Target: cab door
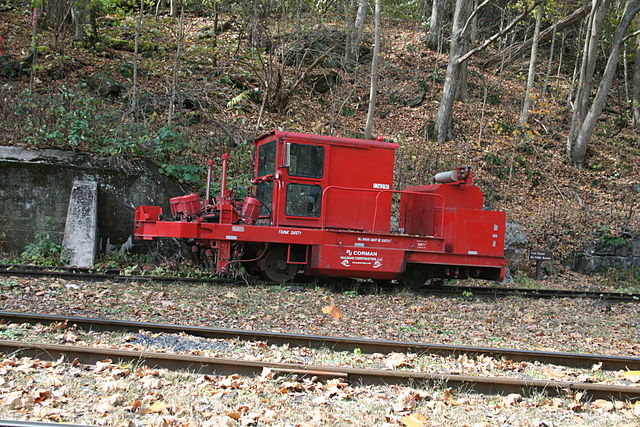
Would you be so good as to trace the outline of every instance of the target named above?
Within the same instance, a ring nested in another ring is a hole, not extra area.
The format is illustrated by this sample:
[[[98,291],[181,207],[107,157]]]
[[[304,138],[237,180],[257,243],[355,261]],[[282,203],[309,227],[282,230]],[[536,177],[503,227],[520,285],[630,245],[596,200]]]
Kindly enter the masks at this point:
[[[276,156],[276,140],[274,139],[257,146],[256,155],[256,168],[255,170],[256,178],[271,176],[275,176]],[[269,217],[271,221],[276,221],[272,214],[274,211],[273,201],[274,189],[274,182],[272,178],[258,181],[256,191],[256,196],[262,204],[260,213],[260,217],[265,218]]]
[[[291,141],[284,144],[284,155],[289,166],[283,170],[282,179],[283,206],[281,206],[280,225],[311,227],[320,227],[322,212],[322,193],[325,186],[325,166],[327,154],[329,147],[321,144],[315,144]]]

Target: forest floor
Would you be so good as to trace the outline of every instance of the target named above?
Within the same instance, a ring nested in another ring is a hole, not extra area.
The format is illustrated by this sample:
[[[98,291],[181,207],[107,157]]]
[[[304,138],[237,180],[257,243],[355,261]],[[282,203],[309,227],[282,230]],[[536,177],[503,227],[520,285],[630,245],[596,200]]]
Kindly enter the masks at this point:
[[[640,356],[640,318],[636,303],[606,303],[584,299],[485,299],[428,297],[402,292],[391,295],[358,295],[352,292],[338,294],[319,287],[229,286],[90,283],[49,279],[4,278],[0,283],[0,309],[164,322],[248,329],[486,346]],[[367,387],[336,381],[321,383],[285,378],[206,377],[194,374],[168,372],[106,362],[94,369],[58,362],[54,364],[7,356],[0,361],[3,379],[0,383],[0,399],[13,405],[0,408],[0,417],[46,419],[114,425],[242,425],[260,424],[291,425],[343,424],[368,425],[526,425],[530,426],[591,424],[616,425],[638,425],[640,404],[614,401],[584,400],[578,395],[551,397],[542,394],[501,396],[479,395],[469,390],[453,390],[436,384],[428,387]],[[427,355],[368,355],[326,352],[285,346],[267,347],[259,343],[230,342],[221,350],[195,346],[191,353],[299,363],[301,359],[339,366],[373,366],[380,363],[391,369],[399,368],[443,372],[612,383],[629,382],[623,371],[607,372],[480,358],[449,357],[436,360]],[[171,343],[184,338],[162,339],[156,335],[91,333],[75,329],[12,324],[0,327],[2,338],[65,343],[103,347],[174,352]],[[332,304],[342,313],[336,318],[323,313],[322,308]],[[424,424],[410,424],[412,416]]]

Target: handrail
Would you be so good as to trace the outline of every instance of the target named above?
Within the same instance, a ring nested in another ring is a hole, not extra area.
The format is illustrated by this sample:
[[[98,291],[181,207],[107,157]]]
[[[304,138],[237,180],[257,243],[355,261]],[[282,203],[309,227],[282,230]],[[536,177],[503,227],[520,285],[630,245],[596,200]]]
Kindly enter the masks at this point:
[[[425,196],[436,197],[440,202],[440,206],[435,208],[444,211],[444,199],[441,195],[434,193],[428,193],[411,191],[397,190],[390,190],[384,189],[380,190],[337,186],[326,186],[322,192],[321,215],[321,228],[326,230],[326,211],[327,213],[326,204],[329,190],[337,190],[376,193],[376,199],[373,220],[371,224],[371,232],[375,226],[379,204],[379,198],[382,193],[387,193],[410,194],[421,196]],[[440,222],[440,227],[437,233],[435,233],[435,237],[441,237],[441,234],[444,227],[444,215],[441,215]]]
[[[440,200],[442,206],[438,207],[433,208],[435,209],[441,209],[444,213],[444,198],[440,194],[432,193],[417,192],[413,191],[395,190],[380,190],[376,196],[376,203],[374,212],[373,225],[375,226],[376,222],[379,203],[379,198],[382,193],[411,194],[421,196],[430,196],[435,197]],[[440,226],[438,230],[434,234],[435,237],[441,237],[441,234],[444,227],[444,214],[440,214]],[[435,214],[434,216],[434,223],[435,221]]]

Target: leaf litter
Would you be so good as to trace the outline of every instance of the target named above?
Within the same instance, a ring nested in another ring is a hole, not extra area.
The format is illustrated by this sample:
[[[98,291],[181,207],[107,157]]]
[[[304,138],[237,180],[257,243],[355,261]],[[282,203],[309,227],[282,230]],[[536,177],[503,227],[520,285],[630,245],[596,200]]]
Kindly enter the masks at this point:
[[[621,425],[637,423],[640,410],[637,404],[612,401],[610,405],[582,400],[582,395],[549,398],[543,395],[480,396],[462,390],[398,387],[362,387],[341,381],[321,383],[267,374],[259,378],[215,377],[140,368],[105,361],[92,368],[68,364],[6,357],[2,360],[1,415],[11,418],[35,418],[114,425],[192,425],[312,424],[401,425],[491,425],[495,424],[542,425],[585,424]],[[66,287],[64,280],[17,280],[22,285],[0,290],[7,297],[0,302],[3,310],[36,311],[150,321],[167,321],[216,326],[408,340],[493,346],[587,351],[597,353],[638,355],[637,327],[638,319],[636,304],[622,303],[599,311],[597,302],[586,300],[527,300],[516,298],[489,300],[426,297],[407,294],[365,296],[333,294],[319,288],[291,291],[260,287],[234,287],[234,298],[228,298],[229,289],[201,286],[190,287],[147,284],[94,284],[76,289]],[[0,332],[4,338],[55,340],[69,344],[179,352],[298,363],[419,370],[425,372],[472,373],[629,384],[635,379],[633,371],[605,373],[598,368],[581,370],[480,357],[443,358],[438,356],[395,353],[370,355],[268,345],[261,343],[202,340],[177,349],[172,346],[194,337],[176,336],[169,338],[154,334],[109,334],[89,333],[68,325],[2,325]],[[328,301],[343,314],[338,319],[322,311]],[[6,398],[21,410],[6,406]],[[157,304],[168,299],[173,305]]]

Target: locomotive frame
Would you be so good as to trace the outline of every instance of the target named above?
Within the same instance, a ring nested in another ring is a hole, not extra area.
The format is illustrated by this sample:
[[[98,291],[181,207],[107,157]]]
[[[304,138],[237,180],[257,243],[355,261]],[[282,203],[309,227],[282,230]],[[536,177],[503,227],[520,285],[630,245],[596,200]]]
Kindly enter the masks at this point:
[[[236,265],[244,265],[250,272],[262,272],[270,281],[281,282],[290,280],[300,273],[310,276],[353,277],[380,280],[401,280],[413,287],[424,285],[433,279],[475,277],[493,280],[502,280],[507,262],[504,257],[505,213],[484,209],[482,192],[473,183],[471,169],[467,167],[435,175],[435,184],[409,187],[402,190],[393,190],[394,156],[398,145],[379,138],[374,141],[296,133],[275,130],[255,139],[253,194],[239,201],[226,186],[228,154],[222,156],[220,193],[212,198],[210,192],[213,161],[208,161],[207,188],[204,200],[195,194],[170,199],[171,215],[166,220],[160,206],[138,206],[135,213],[134,237],[138,239],[151,239],[165,237],[183,239],[190,247],[194,260],[206,263],[217,273],[229,273]]]

